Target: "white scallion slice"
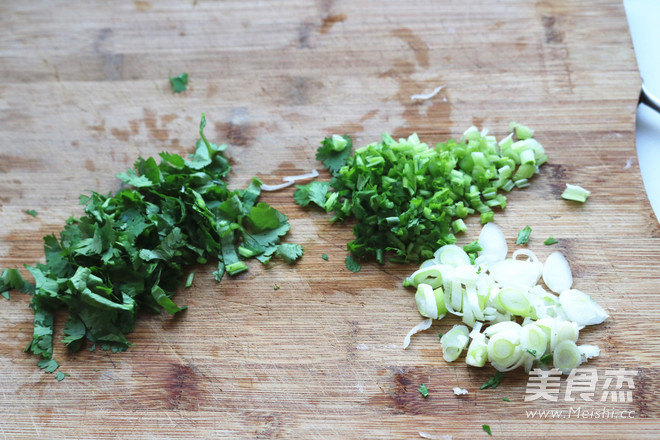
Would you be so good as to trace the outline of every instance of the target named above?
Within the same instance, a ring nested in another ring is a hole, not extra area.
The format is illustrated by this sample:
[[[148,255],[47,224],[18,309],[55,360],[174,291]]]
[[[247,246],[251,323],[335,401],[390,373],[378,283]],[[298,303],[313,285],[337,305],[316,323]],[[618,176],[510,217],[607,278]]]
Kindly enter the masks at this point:
[[[582,362],[586,362],[589,358],[590,359],[594,357],[598,357],[600,353],[599,347],[595,345],[584,344],[577,347],[582,357]]]
[[[455,325],[454,327],[442,336],[440,341],[443,353],[443,358],[448,362],[452,362],[456,360],[467,346],[469,342],[469,329],[464,325]]]
[[[567,374],[582,363],[582,356],[575,342],[568,340],[564,340],[557,344],[553,352],[553,361],[554,367],[560,370],[564,373]]]
[[[429,266],[419,269],[410,276],[409,279],[413,286],[417,286],[421,284],[428,284],[434,289],[443,285],[443,272],[448,273],[452,270],[450,266],[442,265],[437,265]]]
[[[506,370],[518,362],[522,354],[522,350],[520,346],[520,331],[509,330],[497,333],[490,338],[487,345],[488,359],[498,371]]]
[[[472,340],[468,348],[466,359],[466,364],[477,367],[483,367],[488,359],[488,352],[487,348],[488,344],[488,341],[484,335],[479,333],[473,336],[474,330],[470,335]],[[475,329],[477,328],[475,324]]]
[[[281,179],[286,183],[275,185],[262,184],[260,189],[264,191],[273,191],[277,190],[293,185],[296,181],[309,179],[317,177],[319,174],[315,169],[309,173],[301,175],[286,176]]]
[[[483,334],[487,337],[491,337],[496,334],[501,332],[510,331],[520,332],[521,328],[520,324],[516,322],[512,321],[506,321],[504,322],[500,322],[496,324],[491,325],[484,330]]]
[[[440,319],[444,317],[447,311],[444,305],[444,301],[441,287],[436,293],[430,285],[426,284],[419,284],[415,297],[418,310],[422,316],[434,319]]]
[[[520,347],[536,358],[539,358],[544,355],[547,347],[547,340],[545,332],[540,327],[535,324],[529,324],[523,326],[520,333]]]
[[[421,331],[426,330],[431,327],[433,321],[432,319],[428,319],[421,322],[412,328],[408,333],[404,339],[403,348],[404,350],[409,346],[412,336],[417,333]]]
[[[566,259],[561,253],[557,251],[549,255],[543,267],[543,281],[550,290],[558,294],[571,288],[573,281],[572,273],[569,265]]]
[[[444,245],[434,253],[434,258],[442,264],[448,265],[453,267],[466,266],[470,266],[470,259],[466,252],[460,247],[455,245]]]
[[[526,292],[523,289],[511,286],[501,289],[497,297],[497,305],[502,309],[514,315],[523,317],[530,316],[531,310],[531,304]]]
[[[559,303],[564,313],[568,319],[582,326],[599,324],[609,317],[603,308],[599,305],[588,295],[576,289],[571,289],[561,293],[559,297]]]
[[[488,223],[483,226],[479,237],[478,242],[482,249],[478,254],[476,261],[477,264],[486,263],[491,264],[505,259],[508,251],[508,247],[506,242],[506,238],[499,227],[493,223]]]
[[[542,265],[533,262],[511,259],[506,259],[492,264],[489,268],[489,272],[497,282],[503,285],[511,284],[515,284],[528,287],[532,287],[536,285],[541,276]]]

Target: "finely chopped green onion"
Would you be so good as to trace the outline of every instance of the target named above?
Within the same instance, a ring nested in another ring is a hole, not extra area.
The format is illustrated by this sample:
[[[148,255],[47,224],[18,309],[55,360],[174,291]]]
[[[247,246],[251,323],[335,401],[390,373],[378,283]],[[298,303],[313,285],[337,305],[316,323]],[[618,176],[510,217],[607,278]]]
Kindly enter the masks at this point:
[[[585,189],[580,186],[566,183],[566,188],[561,195],[562,198],[583,203],[585,203],[591,192]]]
[[[382,140],[357,149],[351,155],[352,141],[348,136],[333,135],[323,141],[316,156],[334,176],[330,182],[313,182],[307,185],[299,185],[293,197],[302,207],[313,203],[328,212],[333,212],[332,223],[354,217],[357,221],[353,230],[355,239],[347,244],[348,251],[357,260],[373,259],[383,264],[387,253],[394,262],[424,261],[431,258],[435,249],[456,242],[456,234],[466,232],[467,226],[463,220],[469,215],[479,213],[482,225],[494,220],[494,209],[504,209],[507,201],[505,193],[516,187],[526,187],[548,158],[541,144],[532,138],[533,130],[513,122],[510,127],[511,133],[499,142],[488,131],[470,127],[458,141],[450,140],[438,144],[433,148],[421,142],[416,134],[397,140],[385,133]]]

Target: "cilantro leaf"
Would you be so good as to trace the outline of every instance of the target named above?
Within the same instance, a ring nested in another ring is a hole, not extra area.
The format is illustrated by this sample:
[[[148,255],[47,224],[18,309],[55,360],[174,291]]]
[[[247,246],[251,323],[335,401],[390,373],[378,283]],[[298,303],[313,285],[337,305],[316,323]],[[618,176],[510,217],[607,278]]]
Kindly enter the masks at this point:
[[[70,375],[61,371],[57,371],[55,375],[56,380],[59,382],[60,382]]]
[[[35,210],[27,209],[29,210],[25,210],[25,213],[33,217],[36,217],[37,215],[37,211]]]
[[[56,371],[59,367],[59,366],[58,362],[51,358],[47,358],[49,359],[43,359],[37,364],[40,369],[44,370],[44,372],[48,373],[52,373]]]
[[[491,429],[489,425],[483,424],[482,427],[483,431],[487,433],[489,436],[493,436],[492,435]]]
[[[548,365],[553,359],[553,355],[549,353],[544,355],[538,360],[543,364]]]
[[[345,260],[345,264],[346,268],[352,272],[356,273],[356,272],[360,271],[361,267],[360,263],[358,262],[349,254],[346,258]]]
[[[189,78],[188,73],[184,72],[174,77],[169,77],[170,84],[174,93],[179,93],[185,91],[189,82]]]
[[[125,183],[132,186],[140,188],[146,187],[153,186],[153,182],[144,176],[138,176],[134,169],[130,169],[125,172],[120,173],[115,176],[121,180]]]
[[[291,264],[303,255],[303,250],[301,246],[297,244],[283,243],[278,246],[276,254],[283,258],[286,263]]]
[[[333,175],[338,173],[339,169],[346,164],[347,159],[351,156],[352,140],[347,134],[342,136],[334,135],[323,140],[321,147],[317,150],[316,159],[323,162],[325,166]]]
[[[329,181],[324,182],[320,181],[313,181],[306,185],[296,185],[297,190],[294,192],[293,196],[296,202],[301,206],[308,206],[311,201],[320,207],[325,209],[326,195],[329,191],[330,183]]]
[[[322,254],[321,258],[324,260],[328,261],[329,260],[329,256],[326,254]]]

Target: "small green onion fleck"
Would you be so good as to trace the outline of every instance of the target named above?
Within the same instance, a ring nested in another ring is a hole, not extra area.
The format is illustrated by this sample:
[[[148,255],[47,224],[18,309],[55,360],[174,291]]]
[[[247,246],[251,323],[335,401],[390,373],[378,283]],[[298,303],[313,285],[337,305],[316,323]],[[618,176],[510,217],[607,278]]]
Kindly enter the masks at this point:
[[[489,436],[493,436],[492,435],[491,429],[489,425],[483,424],[482,427],[483,431],[487,433]]]
[[[516,242],[517,245],[526,244],[528,243],[530,235],[532,231],[531,227],[527,225],[519,232]]]
[[[550,237],[544,241],[544,245],[552,245],[558,243],[558,241],[552,237]]]
[[[494,219],[494,212],[490,211],[492,212],[485,212],[480,215],[480,222],[482,225],[493,221]]]
[[[328,261],[329,259],[328,255],[326,254],[322,254],[321,258],[324,260]]]
[[[185,283],[185,288],[187,288],[191,287],[192,284],[194,279],[195,273],[193,272],[191,272],[188,276]]]
[[[421,384],[418,390],[423,397],[426,398],[429,396],[429,393],[427,388],[425,384]]]
[[[452,228],[455,233],[459,233],[463,232],[467,230],[467,228],[463,220],[459,218],[459,219],[456,220],[452,222]]]

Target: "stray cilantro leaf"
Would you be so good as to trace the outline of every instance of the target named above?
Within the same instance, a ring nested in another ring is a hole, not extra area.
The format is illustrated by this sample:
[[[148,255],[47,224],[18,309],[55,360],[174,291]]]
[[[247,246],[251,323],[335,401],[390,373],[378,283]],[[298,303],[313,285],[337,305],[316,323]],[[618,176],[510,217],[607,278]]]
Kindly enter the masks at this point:
[[[326,168],[334,175],[336,175],[341,167],[345,165],[351,154],[352,144],[352,139],[346,135],[341,136],[337,135],[330,136],[332,137],[325,138],[318,150],[317,149],[316,159],[323,162]]]
[[[421,384],[418,390],[423,397],[426,398],[428,397],[429,393],[427,388],[425,384]]]
[[[544,355],[538,360],[543,364],[548,365],[553,359],[553,355],[549,353]]]
[[[360,271],[361,267],[360,263],[358,263],[350,254],[346,257],[345,262],[345,266],[346,266],[348,270],[355,273],[359,271]]]
[[[491,429],[489,425],[484,424],[482,427],[483,431],[487,433],[489,436],[493,436],[492,435]]]
[[[27,209],[29,210],[25,210],[25,213],[33,217],[36,217],[37,215],[37,211],[35,210]]]
[[[62,372],[61,371],[57,371],[55,377],[58,382],[59,382],[63,380],[70,375]]]
[[[328,261],[329,260],[329,256],[326,254],[322,254],[321,258],[324,260]]]
[[[130,169],[125,172],[119,173],[116,177],[121,180],[125,183],[132,186],[140,188],[145,187],[153,186],[153,184],[147,177],[143,176],[138,176],[134,169]]]
[[[0,275],[0,295],[1,295],[8,300],[10,299],[9,290],[16,289],[24,293],[33,293],[35,287],[30,283],[24,280],[17,269],[4,269]]]
[[[278,290],[280,289],[280,286],[276,285],[274,285],[273,290],[277,291]]]
[[[42,359],[42,360],[38,362],[38,367],[43,370],[47,373],[52,373],[56,371],[59,367],[59,366],[58,362],[51,358],[47,358],[49,359]]]
[[[185,91],[187,87],[189,80],[188,73],[184,72],[174,77],[168,77],[174,93],[179,93]]]
[[[282,257],[286,263],[291,264],[299,258],[303,254],[303,250],[301,246],[297,244],[283,243],[278,246],[276,254]]]
[[[516,242],[517,245],[527,244],[529,240],[530,235],[532,231],[531,227],[527,225],[519,232]]]
[[[505,397],[503,397],[502,400],[507,402],[511,402],[510,399],[509,399]]]
[[[311,201],[325,210],[326,197],[330,186],[330,181],[323,182],[321,181],[313,181],[306,185],[296,185],[297,190],[293,194],[294,199],[300,206],[308,206]]]
[[[495,388],[499,385],[503,378],[503,376],[502,372],[497,371],[494,376],[488,379],[480,388],[481,389],[491,388]]]
[[[544,241],[544,245],[552,245],[558,243],[558,241],[552,237],[550,237]]]

